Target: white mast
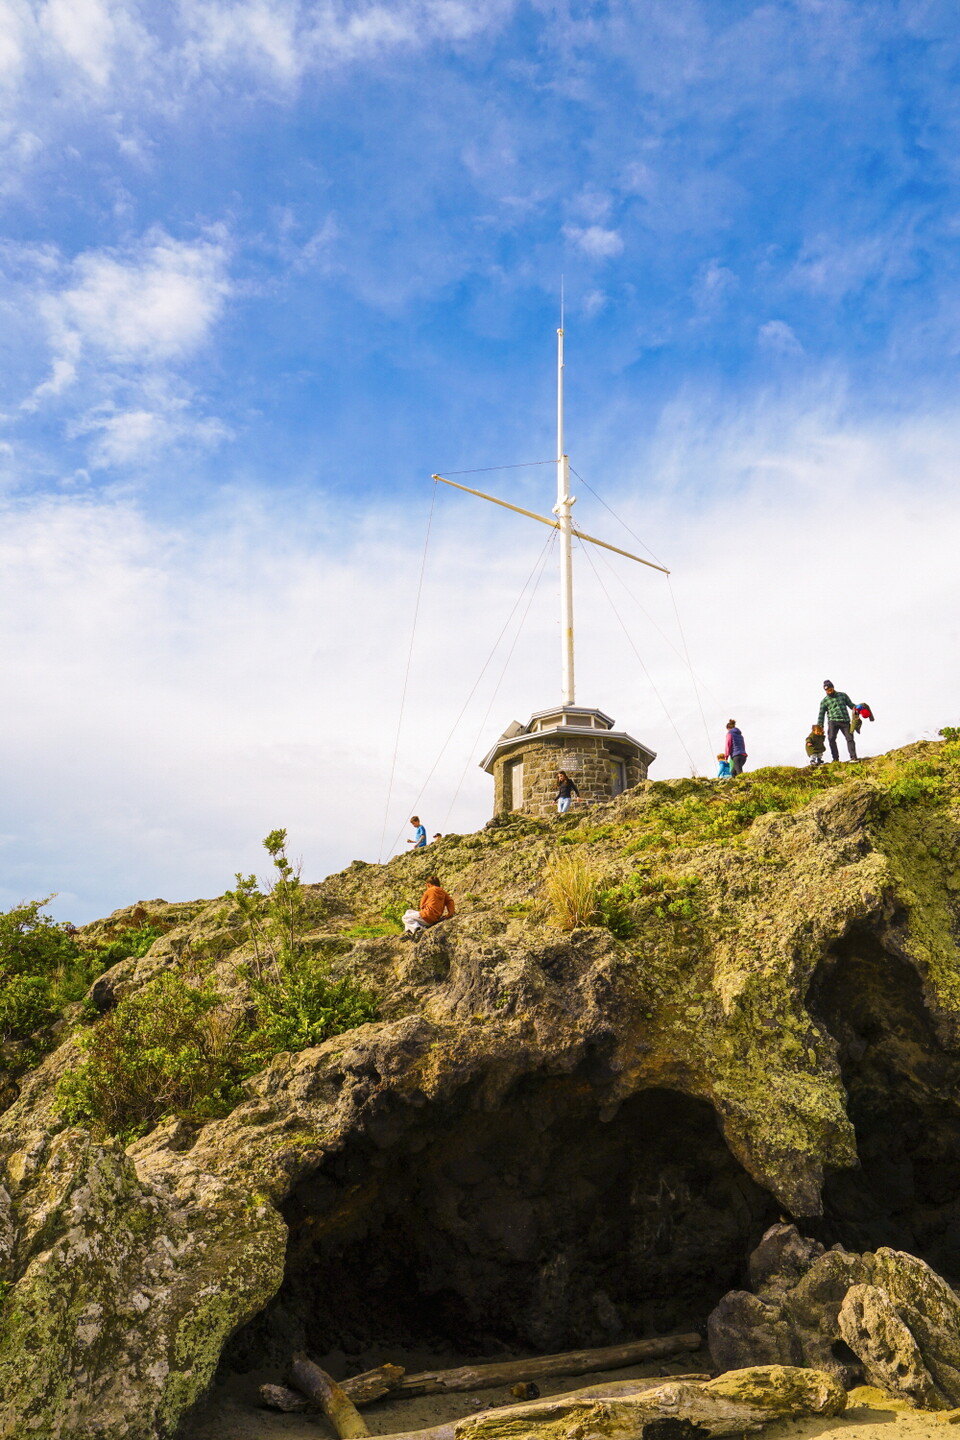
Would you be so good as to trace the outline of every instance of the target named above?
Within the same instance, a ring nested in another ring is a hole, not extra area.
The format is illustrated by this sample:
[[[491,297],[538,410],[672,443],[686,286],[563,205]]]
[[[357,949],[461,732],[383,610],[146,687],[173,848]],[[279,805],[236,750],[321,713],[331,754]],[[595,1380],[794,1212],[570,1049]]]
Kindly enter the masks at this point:
[[[562,669],[562,703],[566,706],[575,704],[571,510],[574,501],[569,492],[569,460],[563,449],[563,326],[558,329],[557,392],[557,503],[552,512],[558,517],[560,533],[561,621]]]

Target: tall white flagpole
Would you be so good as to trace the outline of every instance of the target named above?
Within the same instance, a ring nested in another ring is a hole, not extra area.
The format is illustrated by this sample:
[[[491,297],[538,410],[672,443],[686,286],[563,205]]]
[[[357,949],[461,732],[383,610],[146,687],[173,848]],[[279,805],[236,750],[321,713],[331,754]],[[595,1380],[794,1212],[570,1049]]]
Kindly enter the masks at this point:
[[[564,452],[563,421],[563,345],[564,329],[558,328],[557,401],[557,503],[554,509],[560,529],[561,625],[563,705],[575,704],[571,510],[573,500],[569,493],[569,458]]]

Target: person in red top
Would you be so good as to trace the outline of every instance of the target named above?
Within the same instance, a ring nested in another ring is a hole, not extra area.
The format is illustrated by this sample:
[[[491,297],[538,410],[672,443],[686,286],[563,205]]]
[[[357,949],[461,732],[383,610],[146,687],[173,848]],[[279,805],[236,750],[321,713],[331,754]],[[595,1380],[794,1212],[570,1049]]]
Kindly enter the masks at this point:
[[[427,880],[425,891],[422,896],[419,909],[405,912],[403,918],[405,929],[403,938],[416,939],[423,928],[427,928],[437,923],[446,916],[453,916],[455,912],[455,904],[452,898],[441,886],[437,876],[429,876]]]

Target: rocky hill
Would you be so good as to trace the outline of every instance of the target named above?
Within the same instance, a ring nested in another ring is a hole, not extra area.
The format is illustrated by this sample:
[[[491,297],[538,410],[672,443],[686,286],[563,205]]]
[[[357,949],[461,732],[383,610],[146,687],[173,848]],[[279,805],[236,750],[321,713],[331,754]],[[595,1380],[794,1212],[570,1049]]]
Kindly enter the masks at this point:
[[[816,1241],[860,1251],[891,1244],[960,1279],[960,850],[960,736],[822,770],[769,769],[732,781],[648,782],[608,805],[556,820],[507,820],[379,867],[358,863],[305,892],[297,921],[298,979],[276,967],[249,892],[191,905],[149,904],[86,928],[84,944],[145,918],[161,933],[144,956],[121,959],[60,1020],[47,1055],[19,1078],[0,1122],[1,1435],[141,1440],[173,1433],[225,1355],[235,1367],[279,1362],[296,1346],[357,1352],[374,1343],[558,1349],[701,1325],[722,1294],[743,1281],[746,1256],[771,1222],[796,1218]],[[458,901],[457,915],[410,944],[395,921],[434,870]],[[194,1067],[190,1104],[151,1090],[153,1110],[134,1096],[136,1075],[169,1075],[160,1063],[178,1035],[177,1063]],[[91,1057],[129,1083],[90,1089]],[[341,1032],[315,1045],[318,1005]]]

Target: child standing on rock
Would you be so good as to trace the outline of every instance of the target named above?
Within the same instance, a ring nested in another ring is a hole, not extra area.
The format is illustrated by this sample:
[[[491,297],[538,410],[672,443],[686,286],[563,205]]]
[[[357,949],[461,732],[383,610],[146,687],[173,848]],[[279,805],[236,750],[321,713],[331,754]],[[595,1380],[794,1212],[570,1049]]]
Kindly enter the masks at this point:
[[[823,765],[823,757],[826,747],[823,728],[820,724],[814,724],[805,742],[805,748],[811,766]]]

